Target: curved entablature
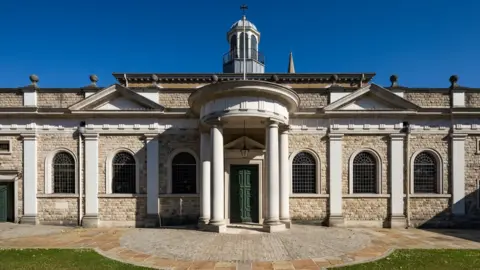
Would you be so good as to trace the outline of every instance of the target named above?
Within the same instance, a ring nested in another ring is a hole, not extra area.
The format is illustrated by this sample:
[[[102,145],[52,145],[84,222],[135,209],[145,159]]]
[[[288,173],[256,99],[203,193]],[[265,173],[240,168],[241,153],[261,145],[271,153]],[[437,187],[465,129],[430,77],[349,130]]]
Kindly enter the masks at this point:
[[[200,115],[200,120],[205,123],[211,119],[237,117],[247,117],[275,119],[282,123],[288,124],[289,114],[297,110],[299,103],[299,98],[297,94],[289,88],[279,84],[269,82],[253,81],[233,81],[229,82],[213,83],[200,88],[190,95],[189,100],[189,104],[195,114]]]

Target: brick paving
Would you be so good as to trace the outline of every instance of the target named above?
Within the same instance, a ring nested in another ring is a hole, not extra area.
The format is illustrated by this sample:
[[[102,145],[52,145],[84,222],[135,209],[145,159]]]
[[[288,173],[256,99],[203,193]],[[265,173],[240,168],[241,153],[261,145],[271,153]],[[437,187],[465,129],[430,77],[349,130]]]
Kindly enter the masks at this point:
[[[155,237],[163,237],[157,246],[165,246],[180,247],[174,242],[162,242],[170,238],[184,234],[180,239],[188,244],[191,238],[207,233],[187,230],[156,229],[98,228],[94,229],[74,228],[66,228],[50,226],[36,226],[14,225],[10,224],[8,228],[0,224],[0,236],[9,234],[0,241],[0,248],[92,248],[104,256],[127,263],[160,269],[242,269],[319,269],[353,263],[358,263],[373,260],[386,255],[395,248],[447,248],[480,249],[480,231],[468,230],[433,230],[429,231],[416,229],[401,230],[387,229],[349,229],[327,228],[303,225],[295,225],[291,231],[278,233],[267,236],[261,233],[255,234],[213,235],[207,247],[213,249],[207,252],[201,247],[207,243],[200,242],[190,243],[190,247],[184,250],[185,253],[199,252],[206,252],[210,254],[223,254],[209,258],[204,258],[192,256],[193,260],[174,259],[178,252],[164,248],[149,252],[139,251],[137,246],[131,245],[130,241],[134,241],[134,236],[143,237],[151,236],[150,242],[155,243]],[[257,259],[258,254],[251,255],[248,251],[252,245],[260,245],[264,243],[265,239],[270,239],[268,246],[273,249],[272,262],[267,258],[261,261]],[[249,255],[240,260],[233,258],[228,249],[231,242],[239,239],[246,242],[234,247]],[[339,242],[367,241],[355,247],[344,244],[344,250],[340,244],[333,246],[327,246],[333,240],[337,234]],[[298,252],[294,255],[283,253],[297,247],[305,248],[305,253]],[[137,239],[139,244],[146,239]],[[297,236],[298,240],[288,243]],[[335,251],[325,252],[328,248]],[[321,252],[314,255],[316,249]],[[309,235],[309,242],[304,242]],[[285,259],[278,259],[283,255]],[[356,238],[359,234],[362,238]],[[169,235],[165,237],[162,233]]]

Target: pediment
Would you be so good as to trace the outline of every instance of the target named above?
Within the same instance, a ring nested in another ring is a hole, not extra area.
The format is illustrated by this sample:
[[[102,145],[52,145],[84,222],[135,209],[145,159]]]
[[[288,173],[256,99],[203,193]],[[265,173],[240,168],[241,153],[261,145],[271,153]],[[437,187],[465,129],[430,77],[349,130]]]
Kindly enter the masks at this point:
[[[352,93],[339,99],[325,107],[324,106],[324,111],[349,110],[355,111],[364,110],[380,111],[393,110],[401,111],[410,110],[419,110],[419,106],[407,100],[384,88],[375,84],[370,84],[363,88],[359,89]]]
[[[164,107],[157,103],[125,87],[118,84],[113,85],[103,89],[68,108],[72,111],[109,111],[114,110],[123,111],[128,110],[133,111],[156,110],[164,111]]]
[[[227,149],[243,149],[245,145],[247,149],[251,150],[260,149],[265,149],[265,146],[262,144],[246,136],[242,136],[238,138],[226,144],[225,144],[224,148]]]

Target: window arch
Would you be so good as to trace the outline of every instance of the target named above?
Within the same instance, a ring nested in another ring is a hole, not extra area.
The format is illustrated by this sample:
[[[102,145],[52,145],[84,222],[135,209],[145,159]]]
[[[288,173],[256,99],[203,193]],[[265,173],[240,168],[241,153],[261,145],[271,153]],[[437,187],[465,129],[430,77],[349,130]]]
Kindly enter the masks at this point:
[[[53,193],[75,193],[76,189],[76,163],[74,157],[69,153],[65,151],[58,151],[54,156],[52,162],[52,175]]]
[[[193,194],[197,193],[197,164],[196,159],[191,153],[187,152],[180,152],[175,155],[171,161],[171,192],[175,194]]]
[[[380,177],[379,172],[379,160],[372,152],[368,151],[362,151],[354,156],[351,166],[351,193],[378,193],[380,189],[379,188],[379,181]]]
[[[112,168],[111,189],[112,193],[125,193],[129,194],[136,193],[137,187],[137,170],[136,161],[134,157],[131,153],[125,151],[121,151],[116,153],[112,160],[111,164]]]
[[[430,151],[421,151],[414,157],[413,164],[413,193],[439,193],[441,189],[441,171],[439,159],[437,155]]]
[[[306,194],[317,193],[317,163],[315,158],[310,152],[303,151],[296,154],[292,160],[292,193],[302,193]]]

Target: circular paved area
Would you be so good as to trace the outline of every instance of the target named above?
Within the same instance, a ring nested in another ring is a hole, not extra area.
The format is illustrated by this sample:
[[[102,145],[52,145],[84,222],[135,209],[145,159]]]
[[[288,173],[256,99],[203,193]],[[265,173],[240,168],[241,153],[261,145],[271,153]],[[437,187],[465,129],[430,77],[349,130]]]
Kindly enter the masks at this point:
[[[42,225],[38,225],[34,227],[30,225],[23,224],[5,223],[0,223],[0,239],[3,240],[13,238],[23,237],[30,236],[40,236],[45,235],[56,234],[74,229],[72,227],[54,226]]]
[[[237,229],[230,229],[233,233],[222,234],[182,229],[133,229],[120,238],[120,246],[136,251],[169,259],[185,260],[247,262],[260,261],[282,261],[300,259],[330,257],[341,257],[347,253],[361,249],[370,244],[370,237],[363,233],[347,229],[335,228],[326,228],[318,226],[302,225],[295,225],[288,231],[270,234],[258,232],[244,231],[248,234],[242,233]]]

